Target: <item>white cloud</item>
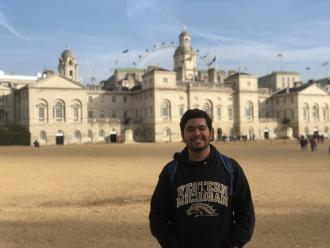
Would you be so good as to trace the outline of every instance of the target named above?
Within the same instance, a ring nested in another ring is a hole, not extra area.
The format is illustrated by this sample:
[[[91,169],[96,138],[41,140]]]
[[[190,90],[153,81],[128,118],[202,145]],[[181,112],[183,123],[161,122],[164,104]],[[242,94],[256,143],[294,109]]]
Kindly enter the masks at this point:
[[[21,40],[31,41],[28,37],[22,34],[17,31],[16,30],[10,23],[10,22],[6,16],[0,11],[0,26],[4,27],[6,29],[12,34],[18,38],[23,39]]]

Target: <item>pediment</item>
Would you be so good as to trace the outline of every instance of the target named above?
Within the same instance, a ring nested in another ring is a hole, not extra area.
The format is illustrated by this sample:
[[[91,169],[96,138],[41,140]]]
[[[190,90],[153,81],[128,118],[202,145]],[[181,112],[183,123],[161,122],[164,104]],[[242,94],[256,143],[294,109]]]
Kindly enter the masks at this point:
[[[0,91],[10,91],[10,87],[4,84],[1,84],[0,82]]]
[[[319,86],[315,84],[313,84],[309,86],[302,90],[297,94],[302,95],[317,95],[326,96],[330,94],[326,91],[326,90]]]
[[[85,87],[78,82],[71,80],[59,75],[52,75],[45,78],[41,79],[33,83],[28,86],[30,88],[42,88],[69,89],[85,89]]]

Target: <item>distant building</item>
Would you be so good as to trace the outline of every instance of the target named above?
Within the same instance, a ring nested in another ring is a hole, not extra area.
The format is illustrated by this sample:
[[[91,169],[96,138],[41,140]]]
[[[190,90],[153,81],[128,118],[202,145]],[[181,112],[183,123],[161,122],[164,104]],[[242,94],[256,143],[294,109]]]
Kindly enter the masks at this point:
[[[330,123],[329,118],[330,95],[322,83],[313,82],[302,84],[299,72],[274,72],[258,79],[255,75],[234,71],[227,72],[213,68],[206,70],[199,70],[196,65],[196,52],[191,46],[189,33],[185,31],[179,35],[179,45],[174,54],[174,70],[170,71],[156,66],[150,66],[146,68],[117,68],[109,79],[101,81],[99,85],[84,85],[79,82],[78,64],[71,50],[67,48],[60,56],[57,74],[48,70],[34,77],[0,74],[0,125],[13,124],[27,127],[31,134],[31,143],[36,139],[42,144],[64,144],[110,142],[172,142],[181,140],[179,125],[182,114],[188,109],[197,108],[205,110],[212,117],[215,131],[215,140],[220,140],[224,137],[240,137],[244,135],[252,139],[271,139],[314,134],[315,132],[329,136]]]

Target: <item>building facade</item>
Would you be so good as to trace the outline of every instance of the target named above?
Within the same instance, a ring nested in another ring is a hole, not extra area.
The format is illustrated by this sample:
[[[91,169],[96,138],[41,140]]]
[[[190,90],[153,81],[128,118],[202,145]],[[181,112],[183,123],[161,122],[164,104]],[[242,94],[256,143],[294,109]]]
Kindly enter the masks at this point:
[[[79,79],[78,62],[70,49],[66,49],[60,56],[57,74],[47,71],[34,77],[30,77],[0,74],[0,125],[12,124],[26,127],[31,132],[31,143],[36,139],[42,144],[65,144],[111,142],[172,142],[181,140],[179,125],[182,114],[188,109],[197,108],[205,110],[212,117],[216,140],[220,140],[224,137],[238,137],[243,135],[252,139],[269,139],[309,135],[315,132],[329,136],[330,123],[329,118],[330,94],[324,87],[316,82],[301,84],[299,72],[274,72],[258,79],[255,75],[231,71],[227,73],[213,68],[206,70],[198,70],[196,63],[196,53],[192,47],[189,33],[185,31],[179,35],[179,44],[174,54],[174,70],[170,71],[159,67],[137,68],[119,68],[106,80],[97,85],[83,85]]]

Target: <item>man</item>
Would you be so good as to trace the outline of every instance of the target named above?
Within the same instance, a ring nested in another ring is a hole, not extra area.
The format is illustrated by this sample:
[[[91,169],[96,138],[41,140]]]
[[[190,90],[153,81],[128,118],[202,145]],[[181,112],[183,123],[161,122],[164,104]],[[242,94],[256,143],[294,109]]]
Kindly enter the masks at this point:
[[[167,164],[162,171],[151,200],[151,206],[149,218],[151,231],[163,248],[233,248],[242,247],[251,239],[255,223],[254,209],[249,186],[242,169],[236,161],[221,154],[210,143],[213,137],[212,121],[206,112],[198,109],[187,110],[181,119],[180,126],[182,139],[186,146],[181,152],[174,155],[174,160]]]

